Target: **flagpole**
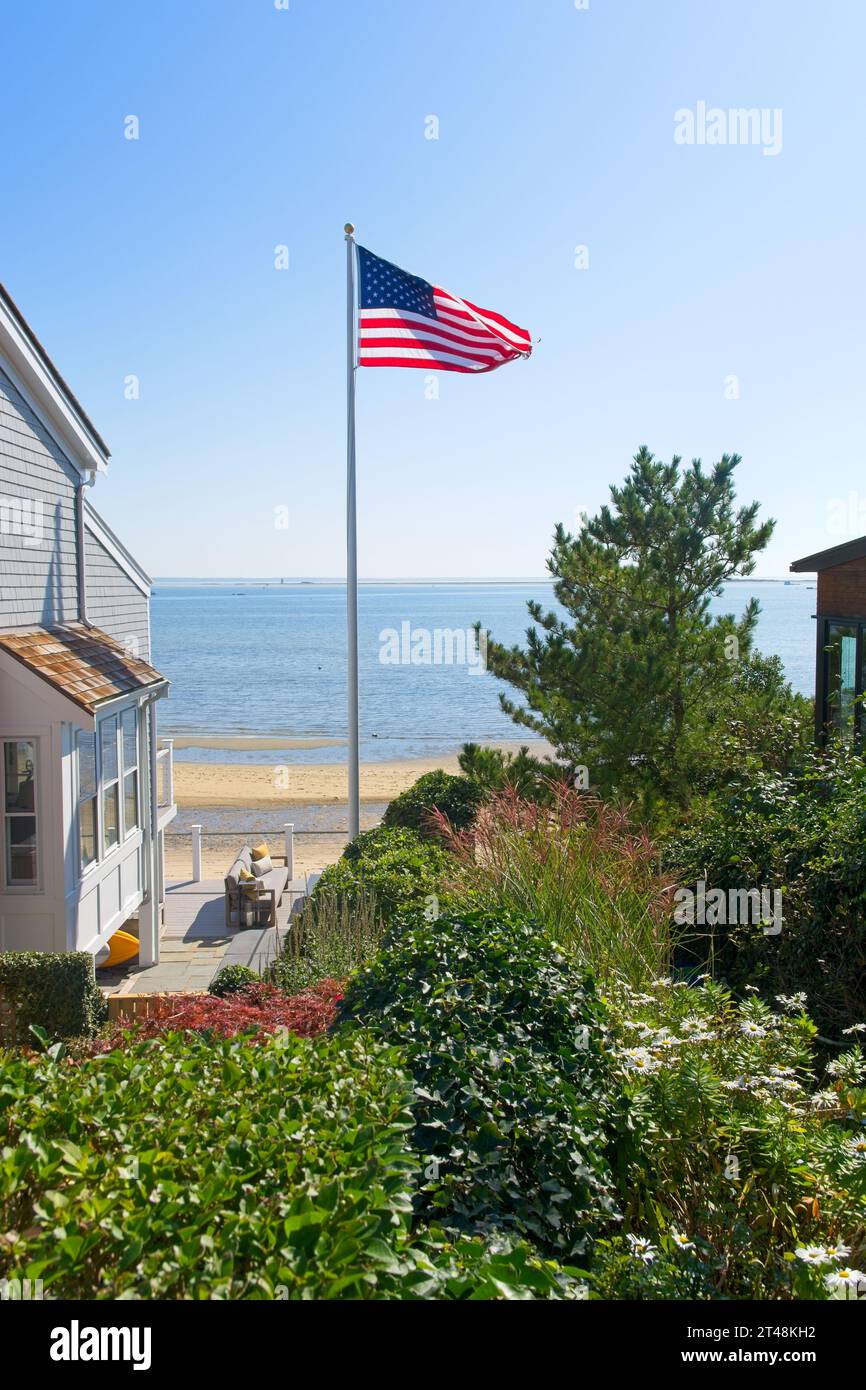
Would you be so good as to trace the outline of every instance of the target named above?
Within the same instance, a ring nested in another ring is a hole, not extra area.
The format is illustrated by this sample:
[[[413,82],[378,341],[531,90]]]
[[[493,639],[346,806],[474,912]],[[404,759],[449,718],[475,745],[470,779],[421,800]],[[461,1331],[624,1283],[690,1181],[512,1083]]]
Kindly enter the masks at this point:
[[[353,225],[348,223],[345,227],[347,250],[347,681],[348,703],[348,818],[350,839],[354,839],[360,831],[360,769],[359,734],[357,558],[355,399],[356,348],[355,337],[355,276],[356,254]]]

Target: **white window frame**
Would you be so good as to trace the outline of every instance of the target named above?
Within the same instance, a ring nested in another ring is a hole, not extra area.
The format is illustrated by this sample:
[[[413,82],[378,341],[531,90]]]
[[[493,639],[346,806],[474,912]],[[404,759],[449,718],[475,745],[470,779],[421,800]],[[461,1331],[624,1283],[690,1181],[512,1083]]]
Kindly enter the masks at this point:
[[[40,734],[23,732],[19,733],[2,733],[0,741],[4,746],[0,760],[0,792],[2,811],[2,821],[0,825],[0,852],[3,872],[0,876],[0,894],[29,896],[44,893],[44,816],[42,810],[42,791],[44,759],[42,754],[43,738]],[[29,814],[25,813],[6,812],[5,744],[27,742],[34,744],[34,783],[35,787],[34,810],[36,825],[36,847],[37,875],[35,883],[17,884],[8,884],[6,880],[7,822],[17,814]]]
[[[100,776],[100,738],[97,725],[91,730],[76,727],[74,736],[76,808],[76,837],[78,853],[78,876],[80,881],[97,869],[102,859],[102,818]],[[95,803],[95,858],[87,865],[83,866],[81,853],[82,833],[81,810],[82,805],[80,755],[78,740],[80,734],[88,735],[94,739],[94,764],[96,788],[93,799]]]
[[[119,712],[118,719],[119,747],[119,765],[121,789],[122,843],[141,830],[141,797],[140,788],[141,784],[140,767],[140,723],[138,705],[130,705]],[[130,767],[126,766],[123,730],[123,719],[130,714],[133,716],[135,724],[135,761]],[[136,802],[136,823],[132,826],[126,825],[126,781],[128,776],[135,774]]]
[[[96,721],[98,753],[99,827],[100,831],[99,842],[100,849],[99,862],[104,862],[108,857],[119,849],[123,842],[123,830],[121,792],[120,711],[114,710]],[[103,761],[103,727],[113,720],[115,724],[114,734],[116,771],[114,778],[107,782],[104,776]],[[117,809],[117,840],[111,845],[107,845],[105,833],[105,794],[113,787],[115,788]]]

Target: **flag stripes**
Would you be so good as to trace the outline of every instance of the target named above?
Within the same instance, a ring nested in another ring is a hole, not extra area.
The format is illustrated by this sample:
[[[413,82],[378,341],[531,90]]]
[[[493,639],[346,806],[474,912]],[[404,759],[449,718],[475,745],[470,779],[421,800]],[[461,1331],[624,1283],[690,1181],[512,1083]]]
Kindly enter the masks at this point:
[[[494,311],[480,307],[408,273],[359,247],[360,283],[358,319],[360,366],[417,368],[461,372],[486,372],[521,357],[529,357],[532,347],[529,333]]]

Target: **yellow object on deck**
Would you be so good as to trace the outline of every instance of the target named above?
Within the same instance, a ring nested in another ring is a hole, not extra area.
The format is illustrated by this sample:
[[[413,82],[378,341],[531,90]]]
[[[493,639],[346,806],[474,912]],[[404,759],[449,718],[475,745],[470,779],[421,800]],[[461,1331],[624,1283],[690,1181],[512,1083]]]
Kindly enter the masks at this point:
[[[109,968],[123,964],[139,953],[139,942],[138,938],[119,929],[110,939],[108,944],[109,954],[107,958],[99,963],[97,969]]]

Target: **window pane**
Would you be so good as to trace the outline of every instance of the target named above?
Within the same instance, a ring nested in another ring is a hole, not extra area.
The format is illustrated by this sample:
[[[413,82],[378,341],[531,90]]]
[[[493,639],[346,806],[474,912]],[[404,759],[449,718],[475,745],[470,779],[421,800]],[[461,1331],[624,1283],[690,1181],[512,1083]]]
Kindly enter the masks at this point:
[[[857,629],[853,625],[830,623],[828,627],[827,680],[827,720],[842,737],[851,737],[854,727],[856,684],[856,651]]]
[[[124,770],[126,771],[138,765],[137,737],[137,712],[134,708],[123,712],[121,718]]]
[[[9,886],[35,885],[37,881],[36,838],[36,816],[16,816],[6,818],[6,881]]]
[[[16,811],[31,812],[35,810],[35,742],[28,740],[9,741],[4,744],[5,787],[6,811]]]
[[[136,771],[127,775],[124,780],[124,825],[126,833],[138,826],[138,776]]]
[[[82,870],[94,862],[97,856],[96,843],[96,797],[82,801],[79,808],[80,824],[80,856]]]
[[[84,731],[77,731],[76,740],[78,753],[79,775],[79,797],[84,798],[95,796],[97,790],[96,769],[96,738],[95,733]]]
[[[118,843],[119,836],[118,819],[118,788],[116,784],[103,791],[103,811],[104,839],[106,850]]]
[[[100,726],[101,752],[102,765],[101,772],[103,784],[114,780],[118,777],[117,756],[117,721],[115,716],[103,721]]]

